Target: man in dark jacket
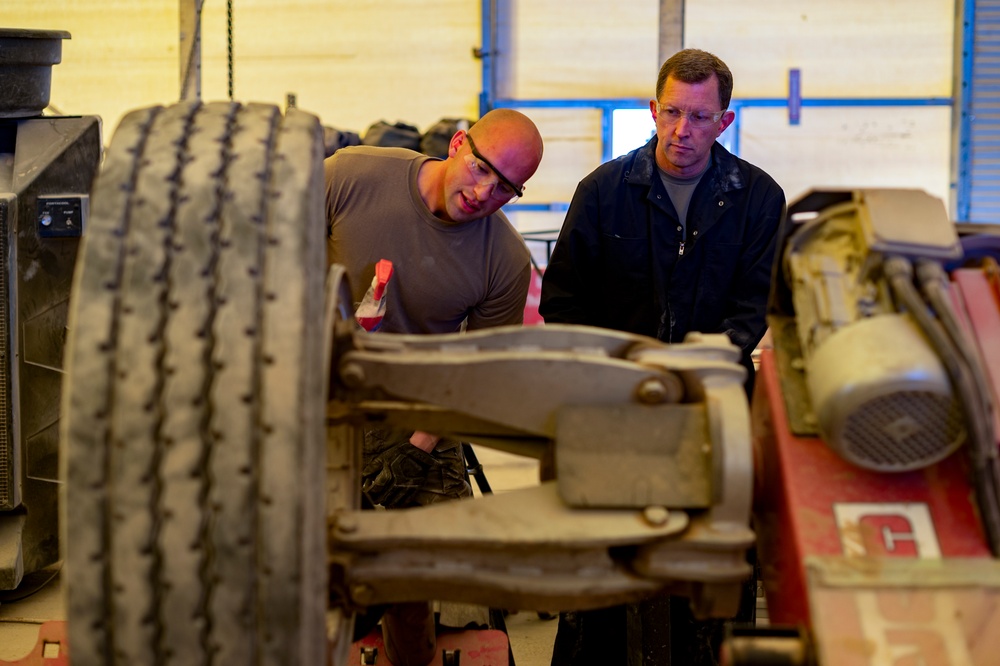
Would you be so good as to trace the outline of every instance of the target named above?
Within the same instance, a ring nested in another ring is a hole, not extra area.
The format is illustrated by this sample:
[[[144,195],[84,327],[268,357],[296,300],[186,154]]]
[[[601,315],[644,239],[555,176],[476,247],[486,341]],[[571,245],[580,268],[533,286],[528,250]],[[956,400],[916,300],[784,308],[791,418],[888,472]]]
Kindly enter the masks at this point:
[[[546,323],[585,324],[647,335],[668,342],[681,342],[688,332],[725,333],[742,351],[742,361],[748,372],[747,393],[753,390],[752,352],[766,331],[765,313],[779,224],[785,212],[784,192],[766,172],[733,155],[715,141],[736,117],[728,108],[733,86],[731,71],[719,58],[702,50],[686,49],[669,58],[661,68],[650,107],[657,133],[647,144],[596,169],[579,184],[544,276],[539,310]],[[553,660],[554,665],[598,663],[608,666],[626,663],[626,613],[620,608],[561,615]],[[672,654],[679,665],[712,664],[721,634],[717,622],[705,642],[697,635],[705,630],[674,632]],[[670,603],[671,626],[687,609],[686,604]]]
[[[714,140],[732,123],[735,114],[727,109],[732,93],[732,76],[723,61],[703,51],[689,49],[672,56],[661,68],[650,109],[656,124],[656,135],[646,145],[598,167],[579,184],[544,276],[539,311],[547,323],[585,324],[648,335],[667,342],[681,342],[688,332],[725,333],[742,350],[751,388],[753,368],[750,356],[766,330],[765,312],[777,232],[786,205],[782,189],[762,170],[730,153]]]

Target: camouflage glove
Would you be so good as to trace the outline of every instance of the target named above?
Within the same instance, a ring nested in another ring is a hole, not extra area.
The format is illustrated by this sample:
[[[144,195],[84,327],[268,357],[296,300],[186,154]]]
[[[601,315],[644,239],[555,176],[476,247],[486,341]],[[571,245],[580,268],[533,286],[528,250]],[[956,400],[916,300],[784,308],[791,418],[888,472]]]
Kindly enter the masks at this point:
[[[395,445],[373,458],[362,470],[362,489],[372,503],[389,508],[398,508],[411,505],[414,495],[424,486],[431,468],[439,465],[438,461],[431,455],[411,444],[407,440]]]

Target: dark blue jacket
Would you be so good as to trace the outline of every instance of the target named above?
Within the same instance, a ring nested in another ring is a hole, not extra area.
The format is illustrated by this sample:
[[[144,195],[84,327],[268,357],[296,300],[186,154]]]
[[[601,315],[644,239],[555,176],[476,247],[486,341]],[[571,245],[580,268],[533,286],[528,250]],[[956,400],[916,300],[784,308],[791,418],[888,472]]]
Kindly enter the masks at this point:
[[[547,323],[585,324],[647,335],[668,342],[680,342],[688,332],[725,333],[744,351],[744,364],[752,372],[750,355],[766,331],[765,315],[778,227],[786,209],[783,191],[764,171],[733,155],[716,142],[712,147],[712,163],[697,186],[690,203],[686,237],[655,165],[654,151],[658,139],[654,136],[646,145],[599,167],[579,183],[544,276],[539,311]]]

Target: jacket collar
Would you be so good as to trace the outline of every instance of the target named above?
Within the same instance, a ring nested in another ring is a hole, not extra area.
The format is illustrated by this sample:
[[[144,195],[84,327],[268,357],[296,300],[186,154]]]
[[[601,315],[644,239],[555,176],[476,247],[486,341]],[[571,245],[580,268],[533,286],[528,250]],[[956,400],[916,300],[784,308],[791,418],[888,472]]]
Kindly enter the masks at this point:
[[[743,188],[746,183],[745,178],[739,166],[738,159],[716,141],[712,147],[712,162],[705,174],[703,181],[710,180],[714,192],[719,194]],[[633,151],[632,167],[626,177],[631,184],[651,186],[654,174],[658,174],[655,159],[655,151],[658,138],[654,135],[647,144]]]

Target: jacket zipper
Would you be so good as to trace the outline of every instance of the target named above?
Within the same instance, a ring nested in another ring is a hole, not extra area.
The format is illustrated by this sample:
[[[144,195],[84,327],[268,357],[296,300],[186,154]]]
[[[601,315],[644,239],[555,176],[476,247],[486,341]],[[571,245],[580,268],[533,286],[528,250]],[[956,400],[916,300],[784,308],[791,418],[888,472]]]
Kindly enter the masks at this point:
[[[679,245],[679,249],[678,254],[679,257],[684,255],[685,247],[685,241],[681,241]]]

